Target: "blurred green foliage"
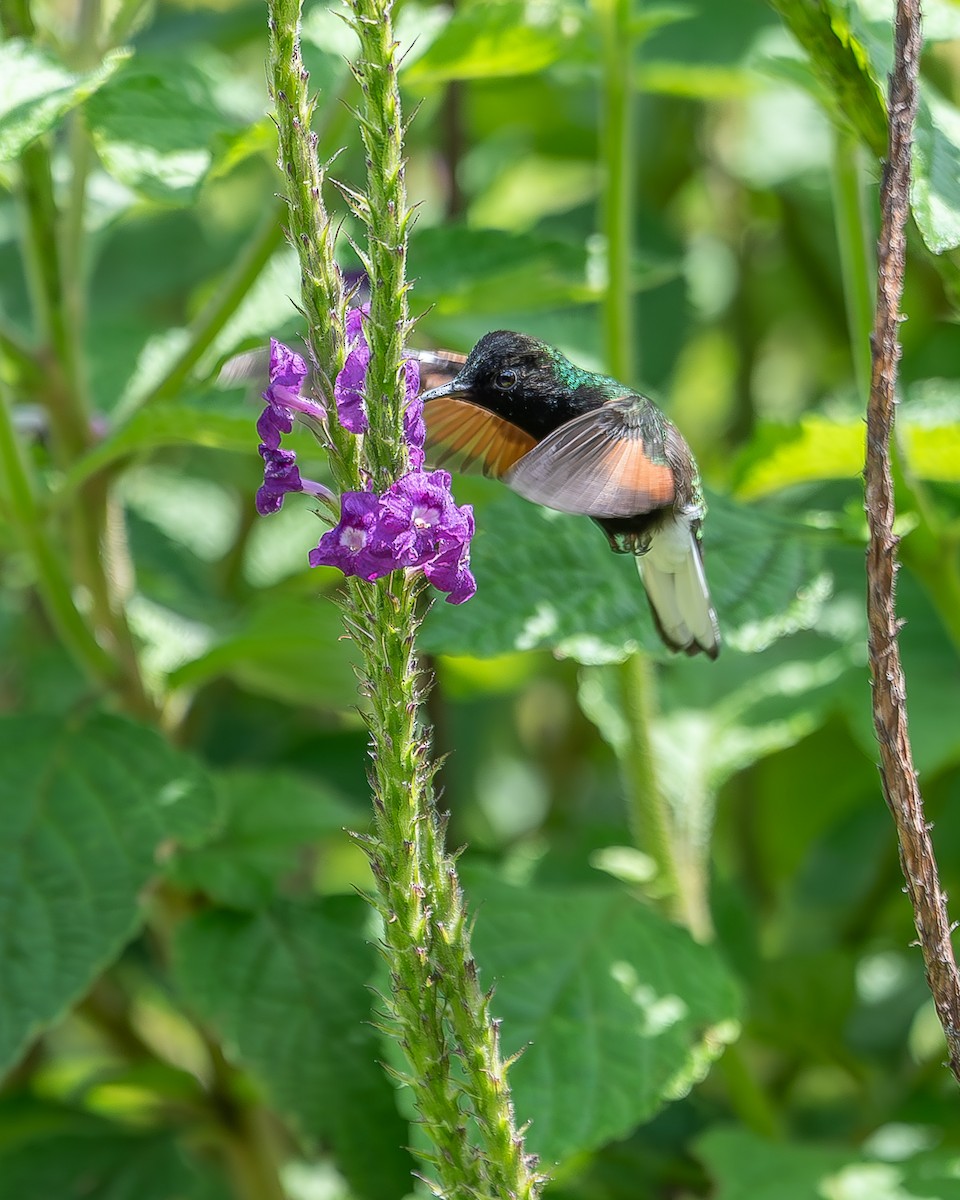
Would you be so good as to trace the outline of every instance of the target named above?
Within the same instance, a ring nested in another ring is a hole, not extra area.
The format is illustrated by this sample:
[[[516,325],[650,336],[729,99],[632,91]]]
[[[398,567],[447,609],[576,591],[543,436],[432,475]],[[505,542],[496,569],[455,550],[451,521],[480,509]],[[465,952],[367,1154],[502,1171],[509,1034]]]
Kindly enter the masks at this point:
[[[429,701],[453,846],[460,843],[483,983],[493,985],[520,1116],[561,1200],[639,1200],[663,1196],[943,1198],[960,1194],[960,1126],[879,785],[870,716],[863,605],[863,304],[875,231],[893,7],[887,0],[691,0],[630,10],[635,114],[633,244],[628,265],[637,385],[661,402],[696,451],[710,494],[705,557],[726,640],[718,663],[670,660],[656,639],[634,574],[588,522],[535,509],[483,479],[458,479],[457,495],[477,508],[476,599],[427,614],[421,643],[439,683]],[[399,1198],[411,1190],[421,1131],[384,1061],[400,1066],[377,1028],[381,976],[365,858],[343,829],[366,827],[365,738],[348,643],[340,639],[335,572],[305,568],[320,530],[304,501],[263,522],[252,511],[258,479],[254,399],[216,385],[222,362],[275,336],[297,341],[299,268],[286,245],[264,83],[265,9],[241,0],[3,3],[0,51],[0,390],[20,447],[0,476],[0,1019],[0,1187],[23,1200]],[[428,5],[408,0],[396,12],[409,131],[407,186],[420,211],[409,254],[417,344],[464,350],[491,327],[544,336],[586,367],[603,367],[601,304],[614,255],[598,232],[603,5],[543,0]],[[960,228],[960,4],[929,0],[904,314],[898,493],[904,567],[898,596],[914,745],[947,891],[960,895],[960,392],[956,308]],[[308,7],[302,29],[323,154],[346,186],[362,185],[362,151],[352,124],[351,32],[322,3]],[[653,762],[687,888],[705,915],[700,945],[658,912],[636,794],[640,757]],[[656,705],[645,726],[633,704],[638,649],[656,659]],[[61,574],[61,594],[101,640],[91,648],[50,606]],[[323,479],[323,460],[304,434],[305,473]],[[88,682],[104,651],[120,673]],[[332,189],[328,199],[349,235],[354,222]]]

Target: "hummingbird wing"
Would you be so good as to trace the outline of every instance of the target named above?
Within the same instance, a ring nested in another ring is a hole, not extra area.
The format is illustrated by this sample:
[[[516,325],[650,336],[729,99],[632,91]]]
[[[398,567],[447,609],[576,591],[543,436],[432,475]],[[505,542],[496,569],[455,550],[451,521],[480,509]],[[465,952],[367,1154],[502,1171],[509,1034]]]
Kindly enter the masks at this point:
[[[632,517],[671,505],[676,497],[676,482],[672,458],[677,458],[679,435],[648,399],[625,395],[573,419],[551,433],[506,471],[503,481],[524,498],[557,510],[602,518]]]
[[[448,397],[439,397],[424,404],[424,415],[427,431],[427,446],[432,449],[431,460],[436,466],[455,465],[458,469],[481,468],[484,474],[499,478],[536,445],[535,439],[513,424],[467,401]]]

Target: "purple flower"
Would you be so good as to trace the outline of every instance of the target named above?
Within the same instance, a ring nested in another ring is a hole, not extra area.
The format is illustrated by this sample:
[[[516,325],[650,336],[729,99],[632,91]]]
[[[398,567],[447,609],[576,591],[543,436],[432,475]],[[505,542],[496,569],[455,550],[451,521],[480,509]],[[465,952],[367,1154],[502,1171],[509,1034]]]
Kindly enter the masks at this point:
[[[414,359],[404,360],[405,383],[405,406],[403,420],[404,437],[408,447],[408,459],[411,470],[420,471],[424,462],[424,447],[426,430],[423,414],[423,404],[419,397],[420,385],[419,363]]]
[[[320,420],[324,415],[322,408],[313,401],[299,394],[307,375],[307,367],[303,358],[273,338],[270,349],[269,385],[262,395],[267,405],[257,422],[257,430],[261,440],[259,451],[264,461],[264,482],[256,496],[257,511],[264,516],[280,510],[284,495],[290,492],[304,491],[319,497],[333,499],[332,493],[321,484],[302,479],[297,468],[295,452],[279,448],[282,436],[292,431],[295,412],[301,412]]]
[[[428,473],[412,472],[400,479],[380,498],[372,493],[349,492],[343,495],[340,523],[324,536],[310,556],[310,564],[336,566],[348,575],[358,575],[371,581],[399,569],[422,568],[428,580],[441,591],[447,591],[450,603],[461,603],[472,596],[477,587],[469,569],[469,544],[475,528],[471,506],[457,507],[450,492],[450,475],[445,471]]]
[[[259,451],[264,461],[264,482],[258,491],[256,497],[256,507],[259,515],[268,515],[280,510],[285,493],[302,491],[302,481],[296,463],[296,456],[294,452],[271,447],[267,444],[260,444]]]
[[[456,605],[462,604],[473,596],[477,589],[476,581],[469,568],[469,543],[464,543],[459,546],[455,545],[435,558],[424,564],[424,573],[429,582],[437,589],[448,593],[447,602]]]
[[[368,424],[363,395],[366,373],[370,358],[370,350],[363,331],[363,320],[369,313],[369,304],[350,309],[346,319],[346,335],[347,351],[343,367],[336,377],[334,391],[338,418],[342,427],[356,434],[367,432]]]
[[[455,504],[450,489],[451,478],[448,472],[440,470],[431,473],[411,472],[396,482],[383,497],[381,522],[385,538],[389,539],[398,560],[405,560],[403,565],[418,566],[454,545],[469,541],[473,531],[472,509],[468,506],[461,509]]]
[[[321,537],[319,544],[309,555],[309,564],[314,567],[323,565],[337,567],[346,575],[353,575],[372,580],[389,573],[394,567],[378,560],[375,552],[379,544],[377,527],[380,513],[380,500],[373,492],[345,492],[341,499],[341,517],[337,525]]]

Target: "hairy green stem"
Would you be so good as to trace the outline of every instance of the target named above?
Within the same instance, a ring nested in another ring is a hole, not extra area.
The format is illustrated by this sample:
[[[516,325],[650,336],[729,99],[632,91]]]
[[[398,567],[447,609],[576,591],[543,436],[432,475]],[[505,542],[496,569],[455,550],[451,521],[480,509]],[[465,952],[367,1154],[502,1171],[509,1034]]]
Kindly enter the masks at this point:
[[[602,92],[601,165],[603,176],[601,223],[606,247],[607,287],[603,305],[603,317],[606,364],[611,374],[629,385],[633,385],[636,366],[634,338],[633,267],[633,241],[632,234],[634,193],[632,163],[633,159],[634,97],[631,79],[634,39],[630,26],[631,7],[628,0],[594,0],[605,46]]]
[[[444,852],[441,825],[435,808],[429,734],[424,723],[424,680],[415,649],[421,582],[400,571],[375,585],[351,578],[344,599],[345,624],[362,654],[361,687],[368,699],[375,817],[374,834],[365,841],[379,893],[376,903],[384,921],[383,947],[391,978],[384,1029],[400,1041],[409,1067],[400,1077],[408,1085],[434,1152],[429,1156],[441,1194],[451,1200],[535,1197],[540,1183],[516,1127],[489,999],[480,989],[454,860]],[[365,389],[370,430],[361,438],[342,430],[332,411],[328,423],[333,474],[341,489],[354,489],[367,477],[378,491],[387,488],[405,472],[403,350],[408,330],[406,244],[410,216],[403,179],[402,127],[390,4],[382,0],[350,0],[352,23],[361,44],[354,70],[363,99],[355,115],[364,141],[368,172],[366,195],[343,190],[349,205],[368,230],[366,246],[358,248],[370,281],[371,311],[364,331],[371,350]],[[343,360],[343,294],[333,257],[333,226],[324,206],[307,87],[298,44],[298,0],[270,0],[271,78],[290,213],[290,237],[300,256],[310,345],[321,380],[329,385]]]

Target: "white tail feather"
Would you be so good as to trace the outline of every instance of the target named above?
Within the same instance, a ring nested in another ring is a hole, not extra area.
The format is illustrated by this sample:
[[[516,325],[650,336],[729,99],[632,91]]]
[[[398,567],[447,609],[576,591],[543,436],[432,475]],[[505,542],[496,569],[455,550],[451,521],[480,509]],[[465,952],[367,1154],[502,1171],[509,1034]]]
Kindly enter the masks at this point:
[[[699,545],[688,520],[679,517],[661,528],[654,537],[648,552],[636,560],[657,625],[665,641],[673,648],[691,654],[701,651],[714,659],[719,652],[720,636],[716,614],[713,608],[703,568]]]

